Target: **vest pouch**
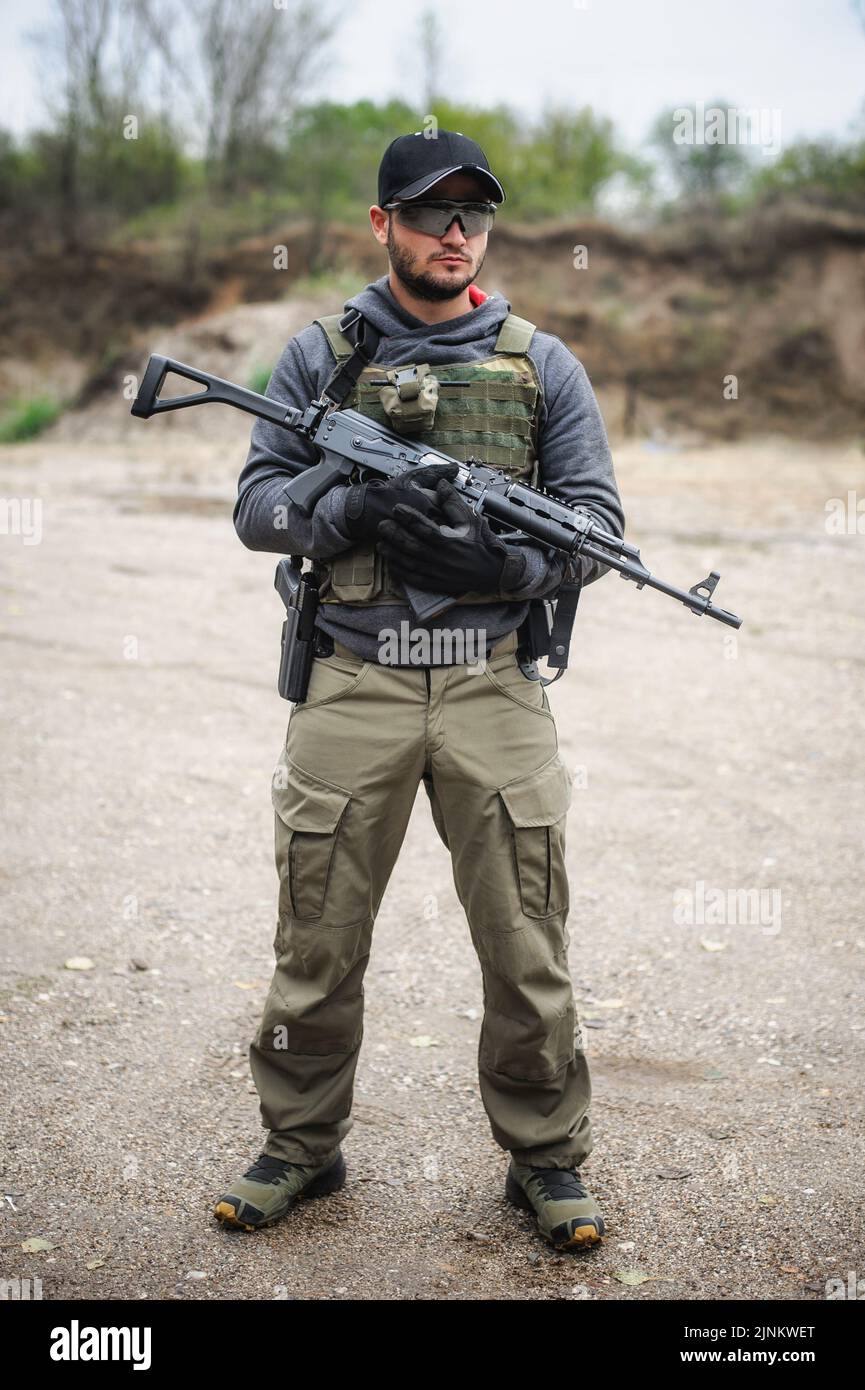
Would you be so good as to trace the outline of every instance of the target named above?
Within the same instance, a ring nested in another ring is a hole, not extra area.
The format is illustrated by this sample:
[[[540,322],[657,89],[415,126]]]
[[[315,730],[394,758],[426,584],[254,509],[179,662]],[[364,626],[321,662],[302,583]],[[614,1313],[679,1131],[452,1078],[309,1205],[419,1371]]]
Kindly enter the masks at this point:
[[[428,364],[411,364],[405,367],[390,369],[385,372],[389,384],[382,387],[379,393],[380,402],[392,426],[402,433],[420,433],[433,428],[439,396],[439,383]]]
[[[377,593],[381,583],[381,558],[376,552],[374,541],[366,541],[332,557],[330,561],[330,590],[334,600],[348,603],[369,601]]]

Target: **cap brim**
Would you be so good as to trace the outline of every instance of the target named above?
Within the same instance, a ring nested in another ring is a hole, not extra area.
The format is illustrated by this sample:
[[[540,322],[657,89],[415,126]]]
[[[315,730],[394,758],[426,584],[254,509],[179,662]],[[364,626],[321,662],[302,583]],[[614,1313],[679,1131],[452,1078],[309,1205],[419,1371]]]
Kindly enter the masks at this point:
[[[472,173],[485,183],[491,200],[497,203],[503,202],[506,196],[503,188],[493,174],[477,165],[463,164],[444,168],[415,181],[393,194],[391,199],[410,200],[421,195],[437,182],[450,174],[463,171]]]

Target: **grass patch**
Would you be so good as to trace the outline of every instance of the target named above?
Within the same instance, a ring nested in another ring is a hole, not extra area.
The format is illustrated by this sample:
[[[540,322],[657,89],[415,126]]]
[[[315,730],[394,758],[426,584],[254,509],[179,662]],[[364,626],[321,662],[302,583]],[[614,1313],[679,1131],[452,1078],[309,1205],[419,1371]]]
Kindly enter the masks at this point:
[[[6,444],[24,441],[35,437],[57,420],[62,408],[59,402],[49,397],[34,397],[27,399],[20,399],[11,403],[0,417],[0,443]]]
[[[252,190],[240,199],[214,199],[202,188],[197,188],[184,198],[152,206],[127,219],[115,229],[111,239],[117,247],[138,240],[161,242],[176,240],[185,245],[191,239],[205,251],[223,247],[245,237],[260,235],[290,220],[303,218],[303,206],[300,200],[282,195],[275,196],[264,190]]]

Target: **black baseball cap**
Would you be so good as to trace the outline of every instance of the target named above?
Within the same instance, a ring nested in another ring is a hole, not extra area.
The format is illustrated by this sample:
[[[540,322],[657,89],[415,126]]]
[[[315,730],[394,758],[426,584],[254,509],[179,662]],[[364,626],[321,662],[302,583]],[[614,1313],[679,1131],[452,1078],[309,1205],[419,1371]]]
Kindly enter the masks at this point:
[[[382,206],[396,199],[407,200],[420,196],[440,179],[454,172],[463,171],[476,174],[484,185],[490,200],[499,204],[506,199],[504,189],[492,172],[482,149],[476,142],[461,133],[439,129],[435,137],[420,131],[398,137],[389,145],[381,160],[378,176],[378,205]]]

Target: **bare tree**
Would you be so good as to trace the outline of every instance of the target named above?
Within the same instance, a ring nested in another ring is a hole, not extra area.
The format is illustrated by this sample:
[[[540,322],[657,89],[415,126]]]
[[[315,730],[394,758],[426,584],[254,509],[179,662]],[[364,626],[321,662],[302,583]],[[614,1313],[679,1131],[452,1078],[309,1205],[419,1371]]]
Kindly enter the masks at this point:
[[[439,18],[432,6],[428,6],[423,12],[419,21],[419,43],[422,66],[423,95],[426,113],[430,113],[437,98],[443,95],[441,81],[444,57],[444,39]]]
[[[117,0],[57,0],[63,31],[66,65],[66,94],[67,110],[75,110],[86,119],[100,121],[105,119],[108,101],[106,66],[112,27],[117,11]]]
[[[120,138],[123,115],[139,112],[146,97],[152,54],[140,21],[140,0],[54,0],[54,20],[28,37],[36,49],[38,71],[46,109],[53,126],[53,145],[56,161],[56,184],[60,208],[59,226],[64,249],[71,250],[80,246],[87,195],[83,167],[103,165],[112,146]]]
[[[56,0],[59,23],[54,29],[30,36],[40,48],[40,58],[49,75],[42,85],[49,114],[54,118],[59,135],[57,180],[60,205],[60,230],[64,250],[75,250],[80,240],[80,169],[81,147],[86,131],[95,122],[104,120],[108,101],[106,68],[108,49],[117,0]],[[52,81],[53,71],[59,71],[59,81]]]
[[[189,0],[180,16],[170,0],[133,0],[151,43],[159,50],[172,73],[180,104],[185,105],[205,158],[210,184],[227,190],[236,186],[241,176],[245,149],[270,142],[285,130],[313,81],[319,76],[327,44],[341,16],[307,0]]]

